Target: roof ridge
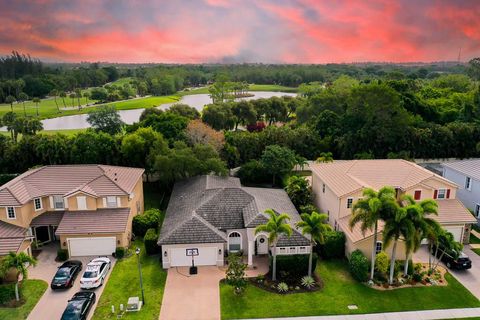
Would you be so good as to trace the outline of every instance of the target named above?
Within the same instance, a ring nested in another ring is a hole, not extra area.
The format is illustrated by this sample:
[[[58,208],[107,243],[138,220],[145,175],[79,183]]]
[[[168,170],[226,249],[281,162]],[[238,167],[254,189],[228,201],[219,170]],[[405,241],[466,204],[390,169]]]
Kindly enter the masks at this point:
[[[129,194],[129,192],[128,192],[115,181],[110,178],[107,174],[105,170],[104,171],[103,167],[100,167],[101,165],[97,165],[99,166],[103,172],[103,175],[102,175],[91,181],[92,182],[97,179],[101,177],[101,176],[105,176],[108,179],[123,191],[127,194]]]

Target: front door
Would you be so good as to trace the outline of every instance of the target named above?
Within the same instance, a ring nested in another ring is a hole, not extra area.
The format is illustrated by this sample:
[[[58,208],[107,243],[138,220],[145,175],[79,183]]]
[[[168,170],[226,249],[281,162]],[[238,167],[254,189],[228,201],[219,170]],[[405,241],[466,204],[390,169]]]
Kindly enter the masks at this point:
[[[257,237],[256,241],[257,251],[256,250],[257,255],[268,254],[268,241],[266,236],[262,235],[261,235]]]
[[[35,231],[36,239],[37,243],[40,244],[45,243],[51,241],[49,230],[49,227],[47,226],[41,226],[39,227],[35,227]]]

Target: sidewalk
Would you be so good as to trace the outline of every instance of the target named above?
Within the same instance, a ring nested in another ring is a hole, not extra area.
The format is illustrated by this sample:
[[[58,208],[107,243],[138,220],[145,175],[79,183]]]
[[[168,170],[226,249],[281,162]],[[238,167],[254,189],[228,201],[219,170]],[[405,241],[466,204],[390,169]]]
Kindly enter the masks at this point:
[[[399,312],[368,314],[349,315],[327,316],[296,317],[277,318],[267,319],[261,319],[264,320],[423,320],[446,319],[456,319],[476,317],[480,317],[480,308],[467,308],[465,309],[455,309],[433,310],[419,311]]]

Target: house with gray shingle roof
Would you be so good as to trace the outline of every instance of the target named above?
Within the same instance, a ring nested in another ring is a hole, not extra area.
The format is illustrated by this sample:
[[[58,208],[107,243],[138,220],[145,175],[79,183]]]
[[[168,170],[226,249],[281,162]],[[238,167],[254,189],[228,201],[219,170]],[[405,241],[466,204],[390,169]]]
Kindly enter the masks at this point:
[[[289,222],[294,231],[290,238],[282,237],[278,240],[277,254],[304,254],[309,253],[309,239],[296,229],[295,224],[300,220],[300,216],[284,190],[276,189],[243,187],[238,178],[203,175],[175,183],[157,244],[162,247],[163,260],[163,268],[192,265],[192,257],[186,253],[199,254],[193,257],[195,265],[223,265],[225,255],[229,252],[235,252],[242,251],[248,258],[248,264],[252,266],[254,255],[269,254],[268,235],[260,233],[256,235],[254,230],[257,226],[268,222],[268,215],[264,213],[266,209],[271,209],[278,213],[287,213],[291,218]]]
[[[459,185],[457,192],[457,198],[469,209],[473,212],[479,224],[480,224],[480,159],[468,159],[470,160],[455,161],[442,164],[443,170],[443,176]]]

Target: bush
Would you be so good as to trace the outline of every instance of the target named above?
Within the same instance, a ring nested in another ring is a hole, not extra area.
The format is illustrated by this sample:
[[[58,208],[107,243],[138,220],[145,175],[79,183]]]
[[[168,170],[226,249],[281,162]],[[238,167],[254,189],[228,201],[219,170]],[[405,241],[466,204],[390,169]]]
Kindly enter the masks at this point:
[[[368,280],[369,262],[368,260],[365,256],[360,250],[356,250],[351,254],[349,262],[349,269],[351,274],[353,278],[357,280],[357,281],[364,282]]]
[[[66,261],[69,257],[68,250],[66,249],[58,249],[57,254],[57,260],[60,261]]]
[[[3,285],[0,285],[0,306],[8,303],[12,300],[15,299],[15,295],[14,284],[7,284]]]
[[[279,275],[279,278],[286,278],[296,280],[308,274],[308,268],[309,254],[297,254],[295,255],[277,255],[277,261],[276,265],[277,269],[277,275]],[[314,252],[312,262],[312,274],[316,268],[318,256]],[[273,269],[273,259],[271,256],[270,261],[269,269],[271,273]]]
[[[237,174],[243,184],[252,184],[265,183],[270,182],[271,178],[264,167],[260,161],[252,160],[241,166]]]
[[[286,293],[289,289],[288,285],[284,282],[282,282],[277,285],[277,290],[281,293]]]
[[[385,251],[381,251],[376,255],[375,266],[375,271],[381,275],[382,276],[386,275],[388,273],[389,267],[389,258]]]
[[[317,250],[320,256],[325,259],[339,258],[343,258],[345,255],[345,234],[339,231],[335,231],[327,231],[324,236],[325,243],[317,245]]]
[[[149,209],[142,214],[134,217],[133,221],[132,230],[135,235],[140,237],[144,237],[148,229],[154,228],[152,229],[158,230],[159,224],[162,214],[160,210],[156,209]]]
[[[156,231],[156,229],[152,228],[148,229],[144,237],[144,242],[146,253],[149,255],[155,254],[159,252],[159,247],[157,243],[158,239],[158,235]]]
[[[125,248],[121,247],[117,247],[115,253],[115,257],[118,259],[122,259],[125,255]]]

